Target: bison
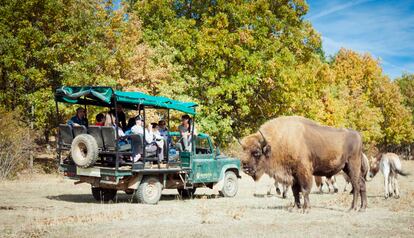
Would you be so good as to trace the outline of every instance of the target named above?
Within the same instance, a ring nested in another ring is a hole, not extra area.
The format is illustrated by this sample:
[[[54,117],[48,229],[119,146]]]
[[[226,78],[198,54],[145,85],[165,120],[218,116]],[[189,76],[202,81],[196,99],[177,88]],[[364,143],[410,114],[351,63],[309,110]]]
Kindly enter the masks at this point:
[[[320,125],[313,121],[303,117],[293,116],[286,116],[273,119],[265,123],[260,127],[259,131],[243,138],[240,142],[244,152],[241,158],[244,172],[256,180],[264,173],[274,178],[278,181],[290,185],[294,196],[295,205],[301,209],[300,195],[300,191],[304,196],[303,210],[310,209],[309,196],[313,182],[313,176],[325,176],[330,177],[342,170],[349,176],[354,191],[351,209],[357,210],[358,197],[361,196],[361,211],[366,210],[367,202],[365,181],[361,174],[366,174],[366,167],[362,165],[361,161],[362,155],[362,140],[360,134],[354,130],[346,129],[338,129]]]

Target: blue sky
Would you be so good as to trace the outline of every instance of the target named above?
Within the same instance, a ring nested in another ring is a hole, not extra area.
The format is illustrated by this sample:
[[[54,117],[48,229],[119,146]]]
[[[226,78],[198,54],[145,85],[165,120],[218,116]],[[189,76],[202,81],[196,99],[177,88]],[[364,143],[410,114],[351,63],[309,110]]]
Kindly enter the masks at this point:
[[[351,49],[361,53],[368,52],[376,58],[380,59],[385,74],[393,78],[400,76],[403,72],[414,73],[414,0],[396,1],[377,1],[361,0],[357,1],[333,0],[307,0],[310,7],[308,14],[305,18],[311,21],[315,29],[322,34],[323,47],[327,55],[333,55],[342,47]]]

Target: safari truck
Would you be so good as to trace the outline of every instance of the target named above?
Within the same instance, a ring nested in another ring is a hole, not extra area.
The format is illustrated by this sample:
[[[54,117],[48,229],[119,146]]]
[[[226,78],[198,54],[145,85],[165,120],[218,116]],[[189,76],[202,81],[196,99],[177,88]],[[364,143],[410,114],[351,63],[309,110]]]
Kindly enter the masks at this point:
[[[214,147],[211,138],[206,134],[201,133],[194,136],[194,127],[197,103],[183,102],[163,97],[153,96],[139,92],[126,92],[114,90],[110,87],[98,87],[94,86],[76,87],[63,86],[55,90],[56,113],[59,121],[59,103],[83,105],[86,111],[88,107],[114,112],[115,122],[112,126],[77,125],[59,124],[58,133],[57,158],[59,162],[59,168],[66,178],[76,180],[75,184],[84,183],[90,183],[93,197],[99,201],[107,201],[115,199],[117,192],[121,190],[133,196],[134,200],[146,204],[156,204],[160,200],[163,189],[177,189],[182,196],[192,196],[198,187],[216,188],[223,197],[234,197],[238,190],[238,178],[240,178],[240,160],[221,155],[218,148]],[[156,153],[149,152],[145,149],[148,144],[145,138],[146,129],[140,134],[120,135],[118,127],[119,111],[114,109],[120,108],[143,118],[144,129],[147,125],[146,110],[164,110],[169,128],[170,122],[170,110],[174,110],[191,116],[193,124],[190,137],[191,151],[180,150],[181,137],[179,132],[168,131],[168,139],[164,145],[164,160],[160,161]],[[138,154],[139,160],[131,159]]]

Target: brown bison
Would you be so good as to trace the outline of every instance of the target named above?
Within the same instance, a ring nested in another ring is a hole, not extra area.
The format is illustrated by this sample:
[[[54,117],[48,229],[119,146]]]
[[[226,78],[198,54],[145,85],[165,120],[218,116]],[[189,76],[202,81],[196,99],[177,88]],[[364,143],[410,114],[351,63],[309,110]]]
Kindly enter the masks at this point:
[[[365,166],[361,166],[362,148],[362,140],[360,134],[355,131],[347,129],[338,129],[320,125],[306,118],[295,116],[287,116],[270,120],[261,126],[258,132],[245,137],[240,142],[243,148],[244,154],[241,159],[243,164],[244,171],[256,180],[264,173],[280,182],[291,185],[296,207],[300,208],[301,206],[299,193],[302,192],[304,199],[303,210],[310,208],[309,199],[309,195],[313,182],[313,176],[325,176],[330,177],[342,170],[349,176],[354,190],[351,209],[356,210],[359,196],[361,194],[361,210],[365,210],[367,203],[365,181],[361,173],[366,175],[366,170]]]

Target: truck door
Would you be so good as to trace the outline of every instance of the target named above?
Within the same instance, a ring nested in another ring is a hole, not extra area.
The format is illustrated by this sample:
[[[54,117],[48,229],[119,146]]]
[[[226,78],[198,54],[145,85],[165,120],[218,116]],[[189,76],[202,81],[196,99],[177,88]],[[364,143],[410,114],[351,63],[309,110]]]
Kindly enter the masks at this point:
[[[195,145],[195,154],[192,165],[193,181],[194,183],[209,182],[214,182],[218,180],[217,164],[214,158],[214,152],[212,148],[210,140],[206,137],[197,137],[195,141],[196,141]]]

